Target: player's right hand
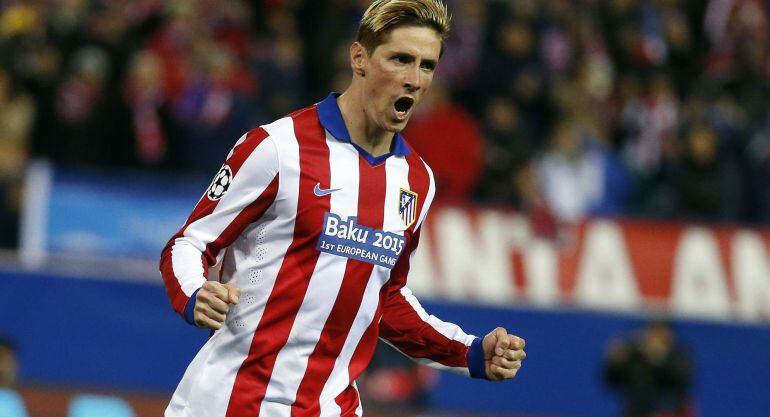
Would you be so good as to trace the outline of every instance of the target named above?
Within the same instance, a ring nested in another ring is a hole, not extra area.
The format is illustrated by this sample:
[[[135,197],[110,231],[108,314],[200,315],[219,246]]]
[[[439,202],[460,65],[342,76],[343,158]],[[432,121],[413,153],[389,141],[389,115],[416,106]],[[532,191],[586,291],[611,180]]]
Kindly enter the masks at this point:
[[[194,321],[196,326],[216,330],[220,329],[227,316],[231,305],[236,304],[241,294],[241,289],[232,284],[224,284],[214,281],[206,281],[197,293],[194,309]]]

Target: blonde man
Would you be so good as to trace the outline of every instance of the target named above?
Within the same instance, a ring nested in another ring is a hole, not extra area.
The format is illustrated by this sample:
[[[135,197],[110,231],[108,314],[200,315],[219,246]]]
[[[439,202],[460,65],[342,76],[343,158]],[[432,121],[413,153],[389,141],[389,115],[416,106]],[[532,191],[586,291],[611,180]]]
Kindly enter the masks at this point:
[[[342,95],[334,93],[321,102],[249,132],[237,141],[227,160],[181,230],[169,242],[163,252],[160,267],[173,307],[192,324],[212,329],[213,334],[189,366],[166,411],[166,417],[360,416],[363,412],[355,381],[368,364],[379,337],[419,363],[469,376],[498,380],[514,377],[524,358],[524,341],[499,327],[481,339],[465,333],[460,327],[428,315],[406,285],[411,257],[417,246],[421,227],[436,190],[431,171],[399,134],[431,83],[449,26],[446,8],[439,0],[377,0],[365,11],[356,40],[349,49],[353,81]],[[206,271],[221,259],[222,263],[219,280],[207,280]]]

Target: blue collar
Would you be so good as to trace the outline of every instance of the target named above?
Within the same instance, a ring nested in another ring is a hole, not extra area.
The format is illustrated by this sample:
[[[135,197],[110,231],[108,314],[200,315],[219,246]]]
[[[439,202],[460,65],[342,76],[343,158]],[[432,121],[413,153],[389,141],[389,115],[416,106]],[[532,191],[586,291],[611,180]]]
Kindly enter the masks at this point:
[[[332,93],[322,101],[317,104],[317,109],[319,120],[323,127],[333,136],[340,141],[349,143],[354,146],[363,157],[372,165],[379,165],[392,155],[402,156],[406,156],[411,153],[403,138],[399,133],[395,133],[390,152],[381,156],[375,157],[358,145],[352,142],[336,100],[340,93]]]

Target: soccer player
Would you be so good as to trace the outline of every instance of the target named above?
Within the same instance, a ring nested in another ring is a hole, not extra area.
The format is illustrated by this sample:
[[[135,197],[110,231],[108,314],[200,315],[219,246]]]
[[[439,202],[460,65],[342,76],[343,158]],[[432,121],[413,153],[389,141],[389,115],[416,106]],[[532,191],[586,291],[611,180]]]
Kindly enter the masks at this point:
[[[465,375],[492,380],[513,379],[525,356],[523,340],[498,327],[481,339],[427,313],[406,285],[409,268],[435,189],[432,172],[399,134],[430,84],[440,57],[449,22],[446,7],[440,0],[377,0],[366,10],[350,52],[352,83],[342,95],[334,93],[318,103],[241,136],[182,229],[171,239],[162,253],[160,268],[173,308],[191,324],[212,329],[212,335],[190,364],[166,410],[166,417],[361,416],[362,412],[355,381],[369,362],[379,337],[419,363]],[[219,280],[207,280],[207,270],[222,259]]]

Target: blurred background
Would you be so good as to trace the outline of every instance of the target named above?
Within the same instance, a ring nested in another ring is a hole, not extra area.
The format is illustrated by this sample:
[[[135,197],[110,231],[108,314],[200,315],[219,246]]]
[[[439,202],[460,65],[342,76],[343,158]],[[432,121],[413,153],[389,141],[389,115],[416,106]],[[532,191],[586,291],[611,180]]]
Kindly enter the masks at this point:
[[[360,385],[369,416],[716,417],[766,417],[770,415],[770,257],[770,1],[762,0],[448,0],[454,23],[432,90],[410,122],[404,135],[433,168],[439,190],[409,282],[430,312],[481,336],[499,323],[527,340],[528,358],[515,381],[502,384],[473,381],[416,367],[388,348],[380,348]],[[158,256],[167,239],[180,227],[237,138],[245,132],[346,88],[350,78],[348,51],[366,0],[0,0],[0,388],[0,417],[158,416],[207,333],[190,327],[172,312],[157,270]]]

